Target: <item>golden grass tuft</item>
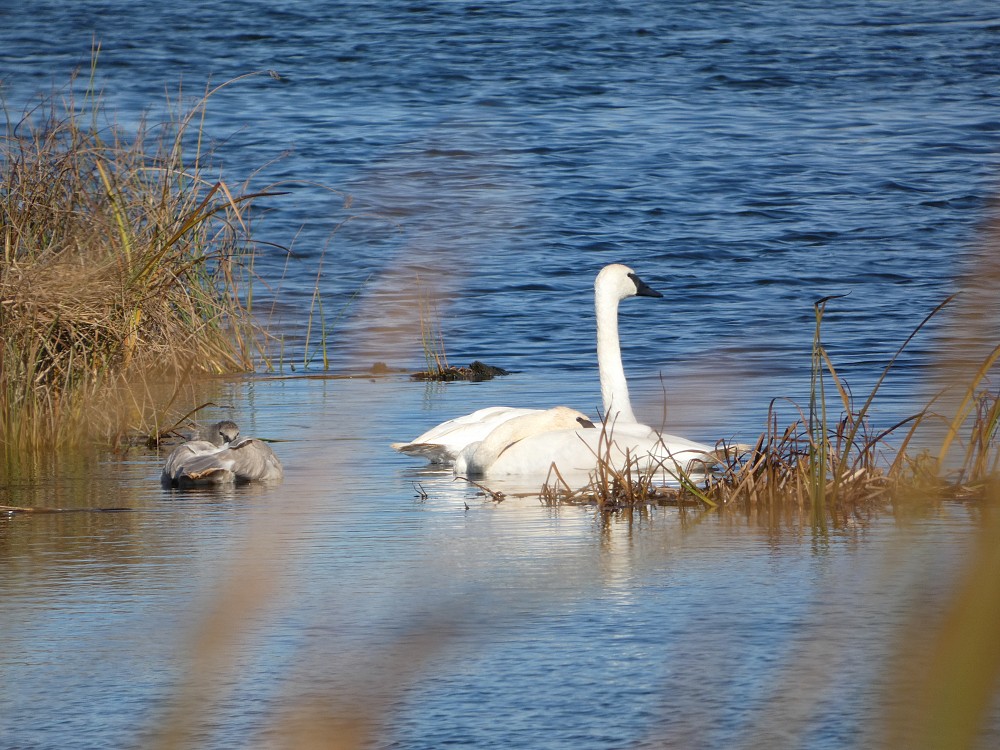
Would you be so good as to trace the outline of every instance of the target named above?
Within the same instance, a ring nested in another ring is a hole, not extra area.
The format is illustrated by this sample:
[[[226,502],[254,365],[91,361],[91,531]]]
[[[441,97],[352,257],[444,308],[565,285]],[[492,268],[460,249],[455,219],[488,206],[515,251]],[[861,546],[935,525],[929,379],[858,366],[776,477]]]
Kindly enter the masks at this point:
[[[422,290],[419,300],[419,309],[422,346],[426,364],[426,370],[419,374],[425,376],[419,379],[438,380],[450,379],[444,375],[452,369],[448,362],[441,325],[441,317],[437,307],[437,300],[427,290]]]
[[[107,121],[101,97],[94,89],[94,70],[80,102],[73,93],[75,77],[61,99],[50,98],[16,120],[7,115],[6,132],[0,140],[0,228],[3,244],[0,292],[0,444],[5,454],[71,444],[113,434],[147,406],[145,379],[250,370],[262,350],[262,337],[243,302],[252,280],[253,245],[248,208],[260,194],[240,193],[212,172],[200,128],[207,101],[217,88],[206,93],[190,110],[152,129],[144,123],[132,134]]]

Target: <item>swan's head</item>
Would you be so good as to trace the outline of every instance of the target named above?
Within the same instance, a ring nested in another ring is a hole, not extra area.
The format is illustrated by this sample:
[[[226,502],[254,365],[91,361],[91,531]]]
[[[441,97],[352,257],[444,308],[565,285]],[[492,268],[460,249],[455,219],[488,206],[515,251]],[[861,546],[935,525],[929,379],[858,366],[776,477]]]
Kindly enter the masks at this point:
[[[210,425],[202,431],[201,437],[217,446],[222,446],[230,444],[238,438],[239,434],[239,429],[235,422],[228,420],[224,420]]]
[[[588,428],[595,427],[594,423],[583,413],[565,406],[559,406],[539,411],[512,419],[497,428],[497,435],[502,434],[501,428],[506,427],[506,438],[513,442],[522,438],[541,433],[558,430]]]
[[[492,431],[480,444],[486,446],[486,450],[497,450],[501,452],[511,445],[525,438],[547,432],[571,429],[594,428],[594,424],[585,414],[565,406],[558,406],[549,409],[536,411],[505,421]]]
[[[594,428],[595,424],[583,413],[565,406],[558,406],[550,409],[546,410],[546,421],[551,429],[567,429]]]
[[[622,264],[611,264],[606,266],[600,271],[595,280],[595,294],[600,295],[607,294],[615,297],[619,300],[634,296],[660,297],[664,296],[650,287],[630,268]]]

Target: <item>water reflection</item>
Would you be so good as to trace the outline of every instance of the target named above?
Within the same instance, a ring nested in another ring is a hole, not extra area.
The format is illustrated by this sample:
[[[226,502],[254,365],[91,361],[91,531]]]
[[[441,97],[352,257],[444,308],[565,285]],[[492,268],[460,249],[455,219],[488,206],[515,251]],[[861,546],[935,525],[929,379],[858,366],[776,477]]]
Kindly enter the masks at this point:
[[[7,486],[5,497],[17,504],[64,505],[75,512],[0,516],[2,618],[9,645],[1,657],[3,702],[13,716],[41,703],[54,684],[71,691],[61,704],[65,725],[16,728],[18,744],[63,744],[98,711],[107,716],[99,734],[106,745],[229,747],[269,743],[308,747],[336,734],[345,744],[366,736],[409,747],[466,746],[616,747],[667,742],[696,748],[809,738],[812,746],[863,744],[875,720],[896,635],[915,609],[941,602],[978,520],[964,505],[895,516],[884,514],[818,529],[802,511],[787,506],[723,513],[654,506],[613,514],[511,494],[499,503],[445,471],[424,468],[390,451],[388,442],[446,416],[454,398],[496,396],[465,387],[434,395],[404,380],[235,380],[228,403],[255,434],[273,438],[287,471],[282,485],[165,490],[158,484],[162,455],[141,450],[29,486]],[[528,400],[507,384],[513,403]]]

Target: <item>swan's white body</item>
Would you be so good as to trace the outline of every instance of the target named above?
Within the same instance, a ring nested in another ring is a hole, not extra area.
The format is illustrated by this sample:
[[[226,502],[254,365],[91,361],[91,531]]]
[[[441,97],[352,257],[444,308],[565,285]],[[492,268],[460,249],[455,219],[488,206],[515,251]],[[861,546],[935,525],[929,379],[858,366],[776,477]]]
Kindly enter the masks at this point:
[[[179,446],[169,455],[161,475],[161,482],[168,486],[189,486],[203,484],[222,484],[240,482],[277,480],[283,477],[282,465],[272,449],[263,441],[251,438],[239,440],[239,429],[235,423],[227,420],[211,425],[198,439],[187,442]]]
[[[466,446],[483,440],[492,430],[511,419],[541,411],[537,409],[510,407],[487,407],[467,415],[446,421],[432,428],[408,443],[394,443],[391,447],[406,454],[423,456],[433,463],[451,464]]]
[[[469,446],[477,441],[490,444],[494,456],[489,460],[472,460],[473,453],[467,454],[462,464],[464,471],[483,477],[519,476],[545,479],[554,463],[563,474],[593,472],[600,457],[608,457],[614,466],[624,465],[627,456],[639,468],[685,469],[690,460],[712,463],[713,447],[665,434],[638,422],[632,409],[621,354],[618,326],[618,306],[622,300],[635,296],[663,297],[647,285],[626,265],[612,264],[603,268],[595,280],[595,307],[597,330],[597,357],[606,428],[545,429],[546,417],[537,416],[540,410],[523,410],[501,407],[483,410],[439,425],[410,443],[394,444],[394,448],[407,453],[424,455],[434,462],[454,461]],[[525,420],[516,430],[490,435],[507,421],[532,414],[538,418]]]
[[[636,471],[661,473],[667,478],[678,478],[682,473],[703,474],[707,465],[717,463],[712,448],[680,437],[660,434],[648,426],[634,423],[609,427],[561,429],[534,433],[509,444],[490,462],[477,465],[469,476],[491,479],[512,477],[531,478],[540,484],[550,477],[555,480],[554,465],[560,474],[574,489],[587,484],[600,461],[604,460],[611,469],[622,470],[628,465]]]
[[[505,453],[521,441],[535,435],[575,429],[586,429],[596,431],[595,424],[583,413],[563,406],[545,410],[530,410],[525,414],[508,419],[491,431],[483,440],[469,444],[460,452],[455,461],[454,470],[457,475],[467,474],[473,477],[487,476],[492,466],[502,459]]]

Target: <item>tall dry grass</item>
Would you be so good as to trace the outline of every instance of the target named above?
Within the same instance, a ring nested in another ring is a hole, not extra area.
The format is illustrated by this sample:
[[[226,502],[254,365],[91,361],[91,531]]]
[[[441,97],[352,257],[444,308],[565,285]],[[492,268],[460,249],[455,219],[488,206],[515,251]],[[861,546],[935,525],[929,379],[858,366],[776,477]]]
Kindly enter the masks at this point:
[[[752,445],[733,445],[722,442],[717,446],[717,466],[706,477],[669,459],[651,463],[646,456],[632,456],[623,462],[612,459],[613,425],[602,425],[602,445],[590,483],[582,489],[571,488],[554,469],[540,494],[548,504],[565,501],[593,503],[602,511],[614,512],[651,503],[747,509],[792,505],[809,513],[815,524],[847,522],[852,517],[914,497],[988,497],[1000,478],[1000,392],[989,380],[1000,357],[1000,346],[994,347],[966,378],[934,396],[924,408],[897,423],[877,428],[869,419],[880,390],[903,351],[933,318],[945,310],[954,298],[946,299],[925,317],[894,353],[866,397],[857,400],[822,343],[822,320],[831,296],[816,302],[809,400],[807,406],[791,405],[799,417],[789,423],[780,423],[773,401],[764,430]],[[932,425],[940,437],[937,450],[910,451],[921,429]],[[935,410],[943,404],[954,404],[948,414]]]
[[[0,447],[6,456],[111,437],[129,424],[149,419],[152,380],[177,379],[196,374],[250,370],[263,351],[264,333],[256,328],[246,304],[253,277],[254,243],[251,232],[250,206],[260,195],[235,187],[216,173],[202,131],[207,103],[220,86],[206,92],[192,107],[153,127],[145,123],[129,134],[108,119],[92,70],[81,95],[74,93],[84,83],[75,77],[62,95],[52,97],[16,118],[6,112],[6,129],[0,140],[0,229],[4,248],[0,275]]]

